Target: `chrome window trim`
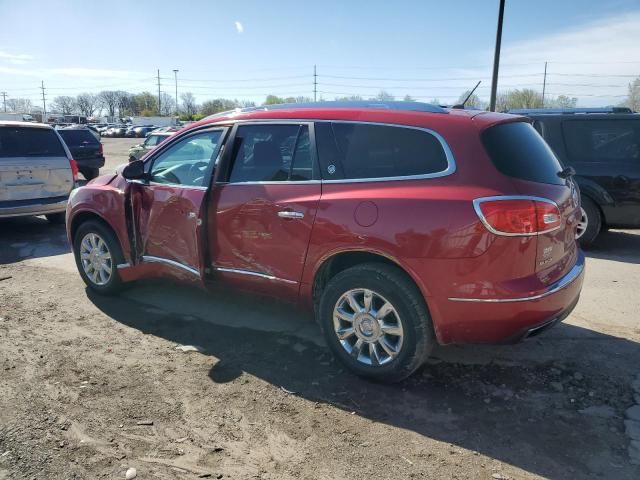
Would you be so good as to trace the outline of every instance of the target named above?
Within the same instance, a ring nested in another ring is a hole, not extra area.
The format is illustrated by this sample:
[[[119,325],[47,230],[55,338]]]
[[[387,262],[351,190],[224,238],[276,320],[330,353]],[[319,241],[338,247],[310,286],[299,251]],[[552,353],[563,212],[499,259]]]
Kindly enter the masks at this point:
[[[358,179],[350,179],[295,181],[273,181],[251,182],[218,182],[219,185],[283,184],[333,183],[353,183],[397,181],[426,179],[443,177],[451,175],[456,172],[457,166],[453,153],[447,142],[441,134],[429,128],[402,124],[352,120],[310,119],[239,119],[238,120],[228,119],[220,122],[221,125],[233,125],[256,124],[269,124],[273,123],[284,124],[311,124],[310,135],[312,131],[315,144],[315,133],[314,124],[319,123],[341,123],[358,124],[404,128],[424,131],[434,136],[439,142],[444,150],[447,161],[447,168],[440,172],[426,174],[388,177],[374,177]],[[314,160],[319,163],[317,144],[313,150]]]
[[[142,261],[150,263],[161,263],[176,267],[182,269],[199,277],[200,275],[198,270],[190,266],[180,263],[176,261],[160,257],[152,256],[148,256],[144,255],[146,256],[142,256]]]
[[[350,179],[322,180],[322,183],[334,184],[335,183],[353,183],[415,180],[437,178],[448,176],[456,172],[457,166],[452,152],[447,142],[441,134],[429,128],[409,125],[388,123],[351,120],[330,120],[325,119],[321,120],[316,120],[315,123],[336,123],[357,124],[381,126],[410,129],[423,131],[435,137],[439,142],[444,151],[447,162],[447,169],[438,172],[416,175],[411,175],[388,177],[372,177],[356,179]]]
[[[550,289],[540,294],[525,297],[511,298],[488,298],[484,299],[480,298],[471,298],[449,297],[447,300],[459,302],[471,302],[494,303],[507,303],[528,301],[537,300],[556,293],[565,288],[578,278],[583,271],[585,265],[583,257],[581,262],[574,265],[570,271],[563,277],[552,285]]]
[[[233,268],[221,267],[214,267],[215,270],[220,272],[227,273],[233,273],[243,275],[253,276],[261,278],[268,280],[282,282],[290,284],[297,284],[298,282],[277,277],[270,275],[248,270],[237,269]]]
[[[556,227],[539,232],[527,233],[515,233],[501,232],[494,229],[487,221],[480,208],[480,204],[487,201],[516,200],[529,200],[542,202],[552,204],[560,211],[560,209],[557,203],[549,199],[541,197],[524,195],[503,195],[497,196],[481,197],[473,200],[473,208],[481,221],[488,231],[498,236],[513,237],[531,237],[548,233],[558,230],[562,227],[562,215],[560,212],[561,220],[561,224]]]

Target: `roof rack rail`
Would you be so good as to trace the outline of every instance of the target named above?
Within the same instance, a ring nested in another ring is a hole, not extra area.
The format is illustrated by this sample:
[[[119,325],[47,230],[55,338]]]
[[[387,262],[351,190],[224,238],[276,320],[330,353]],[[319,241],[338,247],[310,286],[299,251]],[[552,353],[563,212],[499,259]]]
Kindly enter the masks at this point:
[[[440,106],[421,102],[403,101],[381,101],[372,100],[368,101],[327,101],[298,103],[278,104],[244,108],[238,108],[228,111],[214,114],[205,118],[213,118],[225,116],[236,113],[243,113],[261,111],[283,110],[294,109],[321,109],[344,108],[353,108],[384,109],[402,111],[412,111],[430,113],[442,113],[446,114],[449,112]]]
[[[523,115],[532,114],[568,114],[611,113],[634,113],[629,107],[603,107],[601,108],[542,108],[520,109],[512,109],[507,111],[506,113]]]

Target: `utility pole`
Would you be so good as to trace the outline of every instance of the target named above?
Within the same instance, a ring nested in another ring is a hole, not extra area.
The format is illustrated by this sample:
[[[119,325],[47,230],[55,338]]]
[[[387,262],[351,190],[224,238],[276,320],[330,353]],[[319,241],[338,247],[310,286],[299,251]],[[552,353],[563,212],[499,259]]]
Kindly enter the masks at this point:
[[[161,115],[161,90],[160,92],[161,86],[160,81],[160,77],[159,68],[157,71],[158,92],[158,115]]]
[[[317,100],[317,75],[316,66],[314,63],[314,74],[313,72],[314,80],[314,102],[318,101]]]
[[[42,98],[43,104],[43,123],[46,123],[46,107],[45,92],[44,81],[41,81]],[[25,113],[27,112],[22,112]]]
[[[178,91],[177,74],[179,71],[178,69],[174,69],[173,72],[174,72],[175,82],[175,103],[176,117],[178,114]]]
[[[544,71],[543,83],[542,94],[542,106],[544,109],[544,105],[546,86],[547,66],[547,62],[545,62]]]
[[[7,92],[5,91],[0,92],[0,93],[3,97],[3,107],[5,114],[7,111],[6,104],[6,100]]]
[[[490,111],[495,111],[496,104],[497,86],[499,66],[500,53],[503,23],[505,0],[499,0],[499,11],[495,46],[493,70],[490,101]]]

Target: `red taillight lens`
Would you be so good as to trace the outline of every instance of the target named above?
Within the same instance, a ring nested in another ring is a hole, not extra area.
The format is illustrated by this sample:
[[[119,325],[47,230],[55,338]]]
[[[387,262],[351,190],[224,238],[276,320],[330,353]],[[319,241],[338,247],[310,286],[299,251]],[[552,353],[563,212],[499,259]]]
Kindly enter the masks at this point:
[[[78,175],[79,171],[78,169],[77,162],[73,159],[69,159],[70,166],[72,171],[72,174],[74,182],[77,182],[78,180]]]
[[[534,235],[558,228],[561,223],[560,211],[554,203],[543,199],[521,198],[505,198],[493,197],[488,199],[477,199],[474,203],[478,215],[487,228],[494,233],[501,235]]]

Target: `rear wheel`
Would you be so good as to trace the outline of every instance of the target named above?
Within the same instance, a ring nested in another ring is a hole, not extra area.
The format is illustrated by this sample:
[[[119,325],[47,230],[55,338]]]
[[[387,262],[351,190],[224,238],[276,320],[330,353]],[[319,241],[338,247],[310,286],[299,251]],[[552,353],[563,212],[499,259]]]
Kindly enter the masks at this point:
[[[334,354],[354,373],[377,381],[396,382],[409,376],[424,363],[434,343],[431,320],[421,293],[409,278],[399,269],[389,265],[371,263],[356,266],[341,272],[329,281],[320,299],[319,320],[326,339]]]
[[[602,225],[602,217],[599,209],[595,203],[589,198],[585,196],[581,196],[581,218],[577,226],[576,237],[579,241],[581,246],[585,248],[591,246],[601,231]]]
[[[113,294],[120,290],[123,284],[116,269],[118,264],[125,263],[118,241],[112,231],[104,225],[95,221],[88,221],[80,225],[75,235],[74,242],[74,254],[78,270],[83,280],[89,288],[103,294]]]
[[[86,168],[81,171],[81,172],[87,181],[89,181],[99,176],[99,168]]]
[[[58,212],[60,213],[49,214],[45,215],[45,217],[49,223],[54,224],[64,224],[65,222],[65,212]]]

